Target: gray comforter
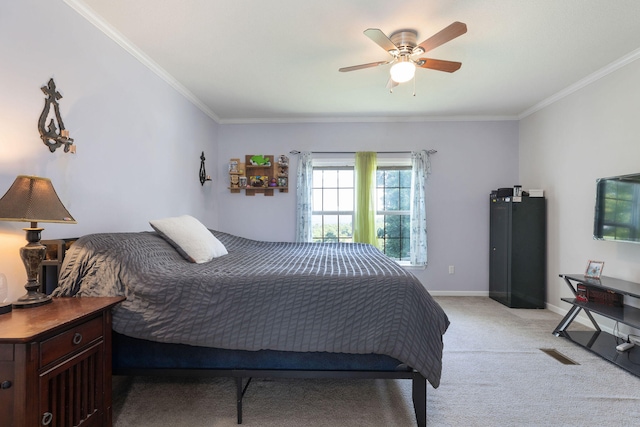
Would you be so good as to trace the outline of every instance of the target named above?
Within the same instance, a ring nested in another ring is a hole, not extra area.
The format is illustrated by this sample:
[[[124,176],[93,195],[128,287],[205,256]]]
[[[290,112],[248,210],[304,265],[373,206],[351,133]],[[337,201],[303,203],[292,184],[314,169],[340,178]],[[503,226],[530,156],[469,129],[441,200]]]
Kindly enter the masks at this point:
[[[214,235],[225,245],[229,254],[203,264],[188,263],[159,235],[152,232],[97,234],[82,237],[67,251],[55,295],[98,296],[124,295],[127,299],[113,311],[113,330],[129,336],[154,341],[252,351],[263,349],[302,352],[334,352],[360,354],[374,353],[388,355],[409,365],[424,375],[435,388],[439,386],[443,345],[442,337],[449,324],[447,316],[415,277],[370,245],[356,244],[283,243],[255,241],[215,231]]]

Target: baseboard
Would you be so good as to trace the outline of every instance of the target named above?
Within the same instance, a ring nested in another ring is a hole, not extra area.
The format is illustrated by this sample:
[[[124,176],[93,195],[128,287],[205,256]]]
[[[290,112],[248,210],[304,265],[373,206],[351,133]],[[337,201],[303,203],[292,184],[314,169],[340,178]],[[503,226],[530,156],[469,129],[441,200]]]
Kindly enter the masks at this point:
[[[435,297],[441,296],[464,297],[489,297],[489,291],[429,291],[430,294]],[[560,307],[547,303],[545,305],[548,310],[564,317],[567,314],[569,309],[564,309]],[[602,320],[598,319],[600,328],[607,333],[614,334],[614,330],[613,329],[615,325],[609,325],[608,319],[603,318]],[[573,321],[588,327],[593,328],[593,326],[589,318],[581,312]],[[598,314],[592,313],[596,316]]]
[[[433,296],[447,296],[468,297],[489,297],[489,291],[428,291]]]

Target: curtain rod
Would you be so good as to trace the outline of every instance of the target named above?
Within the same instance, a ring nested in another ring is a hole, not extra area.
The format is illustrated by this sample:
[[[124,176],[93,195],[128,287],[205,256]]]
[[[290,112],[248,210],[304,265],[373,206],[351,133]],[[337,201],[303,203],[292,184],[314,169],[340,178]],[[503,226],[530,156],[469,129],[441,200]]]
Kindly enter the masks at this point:
[[[355,151],[313,151],[310,153],[323,154],[355,154]],[[411,154],[413,151],[378,151],[375,153],[382,154]],[[293,150],[289,152],[292,155],[296,155],[302,153],[297,150]],[[432,150],[426,150],[428,154],[433,154],[437,153],[437,150],[430,149]]]

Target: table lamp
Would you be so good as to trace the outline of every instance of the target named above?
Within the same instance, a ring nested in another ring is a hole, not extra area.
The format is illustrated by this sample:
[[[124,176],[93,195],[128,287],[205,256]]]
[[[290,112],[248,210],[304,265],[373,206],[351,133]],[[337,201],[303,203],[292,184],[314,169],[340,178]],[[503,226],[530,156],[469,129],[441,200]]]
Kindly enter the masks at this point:
[[[42,229],[37,226],[37,222],[64,223],[77,223],[61,202],[49,179],[40,177],[19,175],[4,196],[0,200],[0,220],[7,221],[30,222],[30,227],[24,228],[28,244],[20,249],[20,254],[26,269],[28,281],[25,285],[27,293],[13,303],[13,308],[26,308],[39,306],[51,302],[51,297],[40,292],[40,284],[38,280],[39,268],[45,256],[46,247],[39,242]]]

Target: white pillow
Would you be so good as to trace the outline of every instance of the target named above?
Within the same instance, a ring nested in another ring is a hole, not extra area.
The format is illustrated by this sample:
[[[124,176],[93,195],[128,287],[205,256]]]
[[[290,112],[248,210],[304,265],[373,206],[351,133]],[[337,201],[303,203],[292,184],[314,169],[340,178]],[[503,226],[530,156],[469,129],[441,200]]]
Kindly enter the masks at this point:
[[[183,215],[179,217],[172,217],[149,221],[151,227],[155,230],[175,248],[187,260],[194,263],[202,263],[210,261],[214,258],[224,255],[228,253],[223,244],[199,221],[195,218],[189,215]]]

